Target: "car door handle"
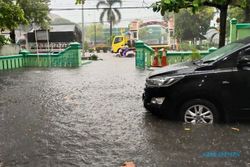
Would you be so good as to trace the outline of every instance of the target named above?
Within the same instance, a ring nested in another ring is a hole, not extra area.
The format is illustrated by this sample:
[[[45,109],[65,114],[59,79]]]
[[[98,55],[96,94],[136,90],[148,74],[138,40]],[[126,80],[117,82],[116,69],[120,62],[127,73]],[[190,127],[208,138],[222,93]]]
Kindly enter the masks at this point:
[[[222,84],[225,85],[229,85],[231,83],[228,81],[222,81]]]

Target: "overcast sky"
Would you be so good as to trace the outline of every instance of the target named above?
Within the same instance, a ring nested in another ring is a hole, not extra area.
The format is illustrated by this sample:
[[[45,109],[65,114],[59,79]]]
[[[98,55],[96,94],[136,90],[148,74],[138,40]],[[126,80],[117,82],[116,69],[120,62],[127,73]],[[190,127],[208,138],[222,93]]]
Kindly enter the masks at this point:
[[[122,20],[120,24],[115,26],[128,26],[129,22],[135,19],[141,19],[146,21],[155,20],[161,20],[162,18],[160,14],[161,13],[155,13],[150,9],[122,9],[121,11],[120,9],[122,16]],[[51,13],[53,13],[72,21],[72,22],[81,23],[81,11],[79,10],[58,11],[52,10]],[[51,0],[50,8],[81,8],[81,5],[75,5],[75,0]],[[124,7],[136,7],[149,6],[154,2],[157,0],[122,0],[123,4],[121,5]],[[90,24],[94,22],[98,22],[101,11],[101,8],[98,12],[98,10],[86,10],[84,13],[85,17],[85,24]],[[84,6],[87,8],[95,8],[99,0],[86,0]]]

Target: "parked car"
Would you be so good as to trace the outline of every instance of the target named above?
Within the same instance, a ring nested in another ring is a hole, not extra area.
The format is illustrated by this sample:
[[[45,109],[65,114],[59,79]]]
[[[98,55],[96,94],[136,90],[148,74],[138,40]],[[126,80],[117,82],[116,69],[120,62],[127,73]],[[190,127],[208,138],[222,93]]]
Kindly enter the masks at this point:
[[[250,37],[229,44],[197,61],[182,63],[169,66],[152,72],[146,80],[146,87],[143,96],[144,105],[146,109],[154,113],[167,115],[172,118],[177,118],[182,121],[188,123],[197,123],[212,124],[224,120],[228,121],[233,119],[250,118]]]

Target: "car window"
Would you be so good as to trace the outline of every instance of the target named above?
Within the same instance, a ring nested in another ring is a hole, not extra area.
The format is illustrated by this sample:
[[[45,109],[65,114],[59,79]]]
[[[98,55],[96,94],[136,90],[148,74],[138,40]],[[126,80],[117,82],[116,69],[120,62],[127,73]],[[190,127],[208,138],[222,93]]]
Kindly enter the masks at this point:
[[[114,43],[115,44],[122,42],[123,38],[124,37],[116,37]]]
[[[239,53],[239,58],[243,56],[250,56],[250,47],[249,47],[242,49]]]
[[[220,61],[217,63],[217,67],[223,69],[236,67],[237,65],[237,63],[239,52],[235,52],[237,53],[234,53],[224,58]]]
[[[246,55],[244,52],[245,50],[249,50],[250,48],[250,47],[246,48],[245,48],[232,54],[228,56],[227,56],[217,63],[217,67],[220,68],[229,68],[236,67],[239,59],[240,57]]]
[[[230,44],[229,44],[217,50],[206,56],[201,60],[204,62],[215,61],[227,55],[236,51],[245,45],[242,43],[232,43]]]

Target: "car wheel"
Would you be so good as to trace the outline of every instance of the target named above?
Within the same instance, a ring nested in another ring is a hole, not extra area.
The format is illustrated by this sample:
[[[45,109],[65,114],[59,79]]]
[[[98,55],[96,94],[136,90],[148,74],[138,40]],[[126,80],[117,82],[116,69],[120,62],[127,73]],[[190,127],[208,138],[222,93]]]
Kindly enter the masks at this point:
[[[191,100],[187,102],[181,107],[180,114],[181,120],[185,122],[185,123],[189,123],[196,124],[196,123],[201,124],[212,124],[218,122],[219,118],[219,115],[217,109],[214,104],[206,100],[198,99],[194,99],[196,100]]]

